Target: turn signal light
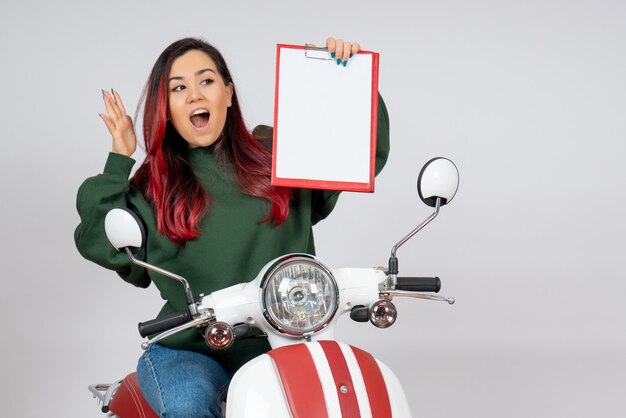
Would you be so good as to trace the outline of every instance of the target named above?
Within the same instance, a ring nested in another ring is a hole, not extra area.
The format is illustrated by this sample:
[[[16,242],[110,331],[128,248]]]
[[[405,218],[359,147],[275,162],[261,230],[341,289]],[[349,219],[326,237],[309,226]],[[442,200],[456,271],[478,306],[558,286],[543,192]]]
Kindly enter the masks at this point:
[[[228,324],[224,322],[215,322],[208,327],[205,332],[204,335],[206,343],[212,348],[217,350],[221,350],[229,348],[233,343],[235,338],[233,328]]]
[[[395,321],[397,317],[397,310],[394,304],[387,300],[379,300],[372,305],[370,309],[370,322],[374,325],[379,328],[386,328],[391,326]]]

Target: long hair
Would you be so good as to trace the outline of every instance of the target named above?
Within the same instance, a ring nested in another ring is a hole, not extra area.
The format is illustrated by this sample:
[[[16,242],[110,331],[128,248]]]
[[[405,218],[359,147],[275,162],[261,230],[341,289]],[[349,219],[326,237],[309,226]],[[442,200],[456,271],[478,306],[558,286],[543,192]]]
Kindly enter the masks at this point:
[[[143,134],[147,156],[131,180],[131,184],[143,190],[147,198],[152,201],[156,211],[158,230],[182,247],[186,241],[196,239],[201,233],[199,223],[209,208],[210,196],[194,175],[188,160],[188,145],[168,120],[168,80],[172,64],[175,59],[192,50],[198,50],[207,54],[215,63],[218,71],[225,83],[232,83],[231,75],[221,53],[213,46],[199,39],[185,38],[173,43],[162,52],[154,65],[142,94],[137,114],[143,103]],[[267,200],[271,205],[268,217],[259,221],[266,222],[273,219],[279,226],[289,215],[290,189],[270,186],[271,155],[248,131],[243,118],[235,89],[233,84],[232,103],[228,110],[223,132],[214,145],[214,152],[220,161],[224,162],[225,169],[232,170],[240,191]]]

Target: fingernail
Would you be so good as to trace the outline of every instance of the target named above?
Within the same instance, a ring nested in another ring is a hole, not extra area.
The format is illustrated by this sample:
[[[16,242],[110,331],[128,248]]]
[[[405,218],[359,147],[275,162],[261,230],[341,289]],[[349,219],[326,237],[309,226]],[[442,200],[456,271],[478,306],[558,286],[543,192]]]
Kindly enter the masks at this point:
[[[344,63],[342,64],[345,68],[347,64],[347,60],[342,62]]]
[[[339,58],[337,58],[337,64],[338,66],[341,62],[341,59]]]
[[[101,89],[103,100],[105,97],[105,93],[103,89]]]
[[[335,56],[335,52],[331,52],[331,58],[333,58],[334,60]]]
[[[114,95],[114,90],[115,89],[111,88],[111,94]]]
[[[349,57],[350,58],[352,58],[354,54],[351,53]]]

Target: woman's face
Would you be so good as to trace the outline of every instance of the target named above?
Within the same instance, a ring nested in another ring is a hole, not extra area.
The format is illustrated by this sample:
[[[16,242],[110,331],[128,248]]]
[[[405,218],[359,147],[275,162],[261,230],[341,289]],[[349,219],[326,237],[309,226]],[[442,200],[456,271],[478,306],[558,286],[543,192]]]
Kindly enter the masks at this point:
[[[168,82],[168,109],[169,119],[179,134],[188,142],[190,147],[205,147],[215,143],[222,133],[226,121],[227,109],[231,104],[233,89],[232,83],[225,84],[213,60],[205,53],[199,50],[190,50],[173,61]]]

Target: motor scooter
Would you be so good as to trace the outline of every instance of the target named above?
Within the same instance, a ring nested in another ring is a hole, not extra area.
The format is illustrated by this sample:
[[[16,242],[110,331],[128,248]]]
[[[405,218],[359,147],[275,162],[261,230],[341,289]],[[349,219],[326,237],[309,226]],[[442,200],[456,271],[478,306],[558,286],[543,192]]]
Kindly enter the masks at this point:
[[[188,306],[187,310],[138,324],[141,337],[155,336],[141,344],[143,349],[183,330],[196,327],[202,330],[207,344],[215,350],[227,350],[237,338],[243,338],[253,326],[266,333],[272,350],[253,359],[240,368],[231,379],[224,412],[227,418],[272,417],[321,418],[325,417],[364,418],[410,417],[411,413],[401,384],[390,369],[366,351],[335,340],[334,332],[338,319],[345,314],[357,322],[369,322],[379,328],[391,327],[397,318],[397,310],[392,301],[394,297],[407,297],[455,303],[454,299],[419,292],[439,292],[442,283],[438,277],[399,277],[397,249],[438,216],[441,207],[449,203],[457,192],[459,180],[458,170],[451,160],[440,157],[429,160],[419,172],[417,188],[421,200],[435,211],[392,248],[387,267],[330,269],[314,256],[306,254],[288,254],[268,262],[253,280],[194,298],[192,289],[184,278],[137,259],[133,256],[144,244],[143,228],[136,215],[124,208],[113,209],[106,215],[105,226],[108,239],[115,248],[126,253],[132,262],[181,283]],[[121,417],[157,417],[141,394],[135,372],[115,383],[90,385],[89,389],[100,402],[102,412]]]

